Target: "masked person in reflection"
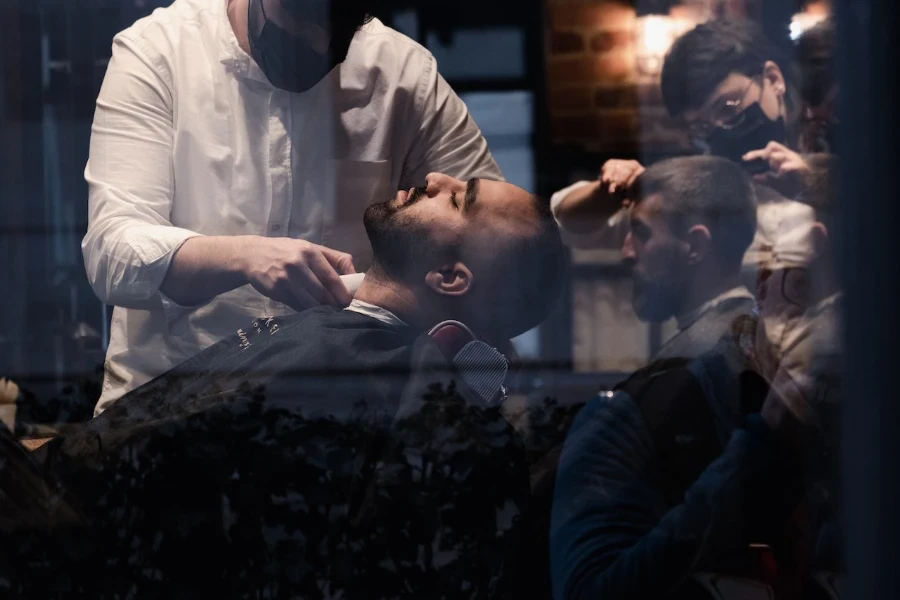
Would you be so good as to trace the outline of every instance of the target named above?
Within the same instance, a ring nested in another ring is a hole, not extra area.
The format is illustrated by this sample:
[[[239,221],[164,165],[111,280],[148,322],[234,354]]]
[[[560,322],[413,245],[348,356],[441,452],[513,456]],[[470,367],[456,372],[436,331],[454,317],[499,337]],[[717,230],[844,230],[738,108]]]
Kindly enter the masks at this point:
[[[122,398],[93,421],[41,450],[43,468],[80,501],[93,533],[107,545],[87,553],[96,558],[113,557],[109,575],[92,583],[131,581],[151,592],[158,576],[164,589],[182,592],[218,590],[232,598],[237,590],[277,588],[273,597],[397,597],[483,597],[503,585],[503,565],[514,524],[529,494],[527,468],[519,437],[499,413],[506,360],[491,346],[533,328],[545,318],[562,292],[566,269],[564,248],[548,204],[511,184],[475,179],[465,182],[431,173],[426,186],[366,209],[365,223],[374,251],[374,264],[349,308],[324,306],[250,326]],[[199,566],[190,555],[213,557]],[[434,333],[435,325],[456,321]]]
[[[257,318],[282,316],[319,304],[346,308],[352,298],[338,276],[369,268],[372,251],[359,217],[367,206],[422,182],[431,171],[462,178],[503,179],[482,135],[459,98],[438,73],[435,58],[421,46],[371,17],[372,0],[176,0],[117,35],[98,100],[85,176],[89,186],[89,227],[82,246],[88,278],[101,301],[114,307],[99,412],[122,395],[175,366]]]
[[[823,187],[832,167],[828,154],[799,154],[816,150],[798,146],[799,135],[806,127],[800,97],[793,84],[790,62],[754,23],[743,21],[721,20],[705,23],[686,33],[676,41],[665,59],[661,76],[662,98],[670,116],[684,127],[694,145],[706,154],[724,157],[738,164],[753,178],[758,201],[757,235],[745,257],[745,278],[751,288],[759,261],[758,252],[767,253],[775,243],[781,222],[790,211],[791,203],[808,189]],[[605,163],[597,180],[579,182],[556,193],[551,201],[567,244],[575,247],[619,246],[628,229],[627,214],[622,208],[633,196],[631,188],[645,167],[636,160],[613,159]]]
[[[553,596],[558,599],[587,598],[706,598],[703,583],[690,577],[700,570],[752,574],[758,566],[750,543],[778,545],[795,498],[789,474],[772,467],[785,456],[768,425],[759,418],[768,387],[734,334],[735,328],[753,316],[755,299],[740,283],[742,257],[754,234],[756,209],[751,182],[735,163],[714,156],[674,159],[651,166],[636,180],[630,232],[623,248],[624,258],[633,264],[635,311],[645,320],[656,322],[676,316],[680,329],[650,364],[611,391],[589,401],[570,428],[558,467],[550,533]]]
[[[840,519],[840,488],[838,463],[840,430],[839,425],[842,380],[840,326],[843,303],[834,268],[832,195],[825,193],[807,195],[804,200],[810,204],[798,207],[771,254],[762,258],[760,284],[758,291],[759,321],[749,353],[783,402],[767,403],[767,420],[780,425],[786,445],[793,450],[803,468],[799,475],[806,485],[802,506],[795,520],[799,539],[794,539],[807,569],[796,574],[807,592],[824,588],[834,597],[840,597],[839,584],[843,571]]]
[[[834,52],[836,33],[834,19],[828,18],[803,33],[796,42],[796,59],[800,84],[799,91],[803,105],[797,145],[806,153],[827,153],[836,154],[837,131],[840,127],[837,115],[837,104],[839,88],[834,72]]]

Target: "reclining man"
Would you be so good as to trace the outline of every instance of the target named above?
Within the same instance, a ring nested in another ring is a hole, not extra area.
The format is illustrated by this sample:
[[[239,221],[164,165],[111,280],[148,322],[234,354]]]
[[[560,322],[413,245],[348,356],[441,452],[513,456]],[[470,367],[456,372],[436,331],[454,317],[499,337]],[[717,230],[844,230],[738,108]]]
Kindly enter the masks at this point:
[[[467,590],[478,596],[495,586],[513,520],[528,494],[527,470],[514,432],[501,416],[496,402],[506,365],[491,348],[541,323],[559,297],[565,278],[565,253],[549,206],[514,185],[486,180],[464,182],[433,173],[424,186],[367,209],[364,221],[374,250],[375,261],[350,308],[318,307],[292,317],[257,323],[126,396],[84,428],[42,449],[43,467],[78,501],[97,543],[90,561],[110,558],[120,569],[105,573],[101,581],[169,585],[168,590],[224,593],[277,586],[276,596],[392,596],[404,592],[432,598]],[[214,557],[202,567],[188,558],[199,554]],[[450,320],[460,322],[428,335],[435,326]]]

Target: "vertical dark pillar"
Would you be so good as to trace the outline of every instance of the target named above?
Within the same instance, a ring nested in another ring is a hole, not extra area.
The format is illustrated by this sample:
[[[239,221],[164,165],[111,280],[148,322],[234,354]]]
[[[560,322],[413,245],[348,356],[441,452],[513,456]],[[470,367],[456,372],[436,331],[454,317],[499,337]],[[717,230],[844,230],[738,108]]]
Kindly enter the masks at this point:
[[[841,272],[846,292],[845,342],[847,371],[843,426],[844,430],[843,476],[845,497],[846,556],[850,578],[850,599],[900,599],[900,461],[900,400],[897,393],[897,350],[900,331],[897,303],[900,255],[900,205],[897,190],[899,92],[896,83],[898,16],[898,6],[894,0],[842,0],[837,3],[838,43],[838,74],[841,87],[839,197]]]
[[[796,0],[765,0],[760,7],[761,24],[766,35],[771,40],[789,57],[793,56],[793,47],[789,32],[792,16],[802,8],[802,3]]]
[[[3,82],[2,118],[0,180],[0,293],[0,336],[8,339],[2,352],[6,360],[0,363],[7,371],[4,375],[13,375],[25,371],[29,361],[23,341],[27,338],[29,301],[40,294],[44,263],[41,244],[30,243],[40,231],[43,191],[42,145],[39,126],[42,118],[41,97],[41,79],[40,6],[38,2],[23,0],[4,0],[0,5],[0,38],[3,48],[0,58]]]

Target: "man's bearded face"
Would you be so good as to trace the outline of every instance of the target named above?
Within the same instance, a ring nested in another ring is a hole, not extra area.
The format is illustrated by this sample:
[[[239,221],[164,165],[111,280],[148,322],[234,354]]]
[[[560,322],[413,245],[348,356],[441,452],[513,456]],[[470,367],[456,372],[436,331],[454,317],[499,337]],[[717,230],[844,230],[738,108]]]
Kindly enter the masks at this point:
[[[415,271],[415,265],[424,264],[421,259],[435,252],[435,243],[430,238],[428,228],[408,210],[426,197],[425,187],[418,187],[408,193],[400,192],[397,197],[388,201],[372,205],[365,211],[364,222],[373,251],[375,263],[393,276],[402,278]]]
[[[633,295],[632,302],[635,312],[643,321],[656,323],[663,322],[676,315],[680,311],[689,276],[687,266],[687,254],[682,245],[674,242],[658,244],[640,257],[636,262],[633,272]]]
[[[686,243],[675,235],[669,223],[659,210],[660,196],[653,195],[632,206],[631,219],[631,230],[623,247],[623,260],[632,266],[633,290],[633,307],[638,317],[647,322],[662,322],[676,315],[681,311],[685,293],[691,277],[688,258],[689,249]]]

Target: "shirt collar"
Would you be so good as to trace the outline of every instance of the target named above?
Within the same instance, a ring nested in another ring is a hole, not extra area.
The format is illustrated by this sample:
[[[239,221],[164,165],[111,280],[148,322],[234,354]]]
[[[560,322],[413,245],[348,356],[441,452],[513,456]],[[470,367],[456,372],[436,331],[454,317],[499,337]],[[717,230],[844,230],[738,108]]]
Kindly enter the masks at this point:
[[[385,309],[375,305],[354,299],[351,303],[345,310],[367,316],[394,327],[406,327],[406,324],[393,313]]]
[[[692,311],[683,314],[676,317],[678,329],[683,330],[690,326],[706,313],[725,301],[738,298],[755,299],[745,286],[741,285],[725,292],[714,298]]]
[[[219,60],[225,67],[239,79],[247,79],[263,83],[273,88],[255,61],[240,46],[227,14],[227,8],[232,0],[221,0],[217,8],[219,15],[218,22]]]

